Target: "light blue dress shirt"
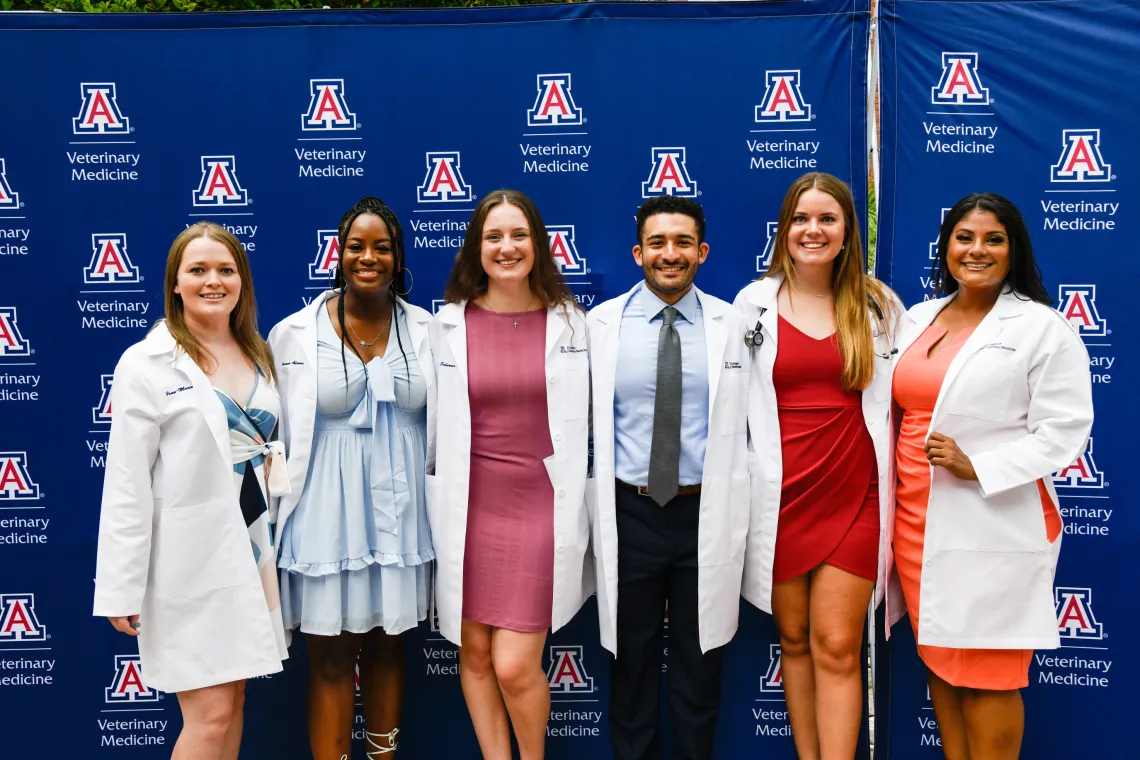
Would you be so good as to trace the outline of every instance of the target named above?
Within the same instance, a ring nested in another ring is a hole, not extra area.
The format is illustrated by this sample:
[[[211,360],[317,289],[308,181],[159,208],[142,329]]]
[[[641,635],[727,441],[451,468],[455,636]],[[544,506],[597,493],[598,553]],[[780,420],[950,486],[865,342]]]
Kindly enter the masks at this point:
[[[615,476],[626,483],[639,486],[647,486],[653,427],[658,345],[666,304],[643,284],[626,302],[619,329],[619,348],[614,397]],[[674,324],[681,341],[682,367],[681,450],[679,464],[679,485],[701,484],[708,432],[709,392],[706,344],[702,311],[695,289],[691,288],[674,306],[679,314]]]

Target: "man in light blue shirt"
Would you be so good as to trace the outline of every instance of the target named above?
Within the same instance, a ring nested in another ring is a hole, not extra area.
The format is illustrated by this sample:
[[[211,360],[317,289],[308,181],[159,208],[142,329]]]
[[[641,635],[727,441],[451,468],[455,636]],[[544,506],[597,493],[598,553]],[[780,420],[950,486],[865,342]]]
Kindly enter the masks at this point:
[[[604,644],[616,654],[611,666],[610,731],[615,760],[657,760],[662,756],[659,723],[664,615],[668,609],[670,703],[673,711],[674,757],[695,760],[711,759],[719,699],[723,646],[702,651],[698,597],[698,549],[702,480],[709,437],[710,403],[709,320],[717,320],[718,341],[726,341],[726,324],[737,320],[729,305],[697,291],[692,283],[708,252],[703,211],[696,202],[668,195],[648,200],[637,212],[638,244],[632,251],[645,279],[627,295],[601,305],[591,313],[592,341],[610,358],[591,357],[596,384],[603,373],[613,373],[605,392],[594,395],[596,429],[612,386],[613,442],[595,440],[595,451],[612,452],[614,486],[599,481],[598,489],[612,488],[614,522],[600,522],[612,547],[612,526],[616,527],[616,566],[599,570],[599,602]],[[612,620],[606,591],[616,569],[616,620]],[[607,626],[616,631],[615,641],[607,642]],[[608,438],[609,426],[602,421],[600,434]],[[595,550],[611,556],[608,548]]]
[[[673,325],[680,337],[682,366],[679,485],[693,486],[701,482],[708,428],[709,406],[709,387],[702,308],[691,286],[679,300],[670,304],[660,299],[652,287],[642,283],[641,287],[627,302],[622,315],[614,404],[615,428],[615,474],[618,479],[636,486],[647,486],[651,442],[653,430],[658,338],[663,322],[663,310],[671,304],[679,313]]]

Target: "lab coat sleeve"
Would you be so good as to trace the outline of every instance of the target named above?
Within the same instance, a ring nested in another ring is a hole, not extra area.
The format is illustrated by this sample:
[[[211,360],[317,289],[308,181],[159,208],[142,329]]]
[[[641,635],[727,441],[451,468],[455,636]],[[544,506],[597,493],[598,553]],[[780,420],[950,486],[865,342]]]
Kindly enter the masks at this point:
[[[142,359],[127,354],[115,368],[111,391],[112,421],[106,462],[99,531],[93,615],[115,617],[138,614],[141,610],[149,573],[154,505],[151,473],[158,455],[160,424],[154,391],[147,383],[140,364]]]
[[[286,456],[279,459],[283,462],[287,461],[288,451],[287,453],[288,439],[285,429],[286,419],[286,406],[283,391],[278,376],[275,388],[281,400],[281,414],[272,436],[271,440],[281,441],[286,448]],[[267,500],[267,508],[270,524],[276,525],[279,512],[280,494],[276,495],[269,493]],[[276,363],[275,341],[276,342],[277,325],[270,332],[266,342],[269,349],[271,362]]]
[[[587,444],[588,448],[587,479],[594,477],[594,432],[593,409],[593,383],[592,378],[593,364],[591,359],[592,355],[591,332],[588,317],[583,317],[587,350],[588,366],[588,411]]]
[[[438,400],[438,387],[440,380],[438,366],[433,366],[434,380],[428,387],[426,407],[426,425],[427,439],[426,462],[426,475],[436,475]],[[440,330],[436,319],[429,323],[429,344],[431,357],[430,361],[435,362],[434,357],[439,354],[438,342],[440,338]]]
[[[1030,397],[1027,421],[1028,433],[1022,437],[970,457],[983,495],[988,497],[1048,476],[1072,463],[1084,449],[1092,426],[1093,412],[1089,356],[1081,340],[1067,325],[1059,321],[1037,348],[1028,372]]]

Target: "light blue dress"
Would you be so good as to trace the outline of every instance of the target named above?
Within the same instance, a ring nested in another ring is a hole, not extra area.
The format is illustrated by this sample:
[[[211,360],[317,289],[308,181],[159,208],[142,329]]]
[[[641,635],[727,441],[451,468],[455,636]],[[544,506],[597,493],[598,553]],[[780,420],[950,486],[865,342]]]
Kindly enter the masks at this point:
[[[425,503],[426,429],[426,382],[419,366],[403,312],[398,317],[399,342],[395,320],[385,353],[365,365],[346,347],[342,364],[341,343],[325,308],[317,315],[317,405],[312,452],[304,489],[296,508],[281,529],[278,563],[284,624],[310,634],[335,635],[345,632],[363,633],[379,626],[392,636],[414,627],[427,616],[430,561],[434,559]]]

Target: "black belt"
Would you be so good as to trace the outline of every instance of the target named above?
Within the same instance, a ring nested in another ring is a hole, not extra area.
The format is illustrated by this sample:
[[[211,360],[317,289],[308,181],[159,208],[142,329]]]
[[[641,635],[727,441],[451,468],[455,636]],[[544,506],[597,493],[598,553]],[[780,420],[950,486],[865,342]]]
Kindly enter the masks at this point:
[[[635,486],[619,479],[615,479],[616,485],[623,488],[634,491],[639,495],[649,497],[647,486]],[[701,492],[701,484],[678,486],[677,496],[684,496],[698,494]]]

